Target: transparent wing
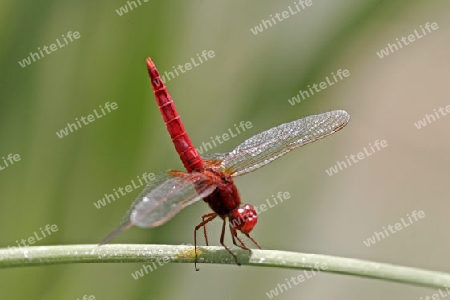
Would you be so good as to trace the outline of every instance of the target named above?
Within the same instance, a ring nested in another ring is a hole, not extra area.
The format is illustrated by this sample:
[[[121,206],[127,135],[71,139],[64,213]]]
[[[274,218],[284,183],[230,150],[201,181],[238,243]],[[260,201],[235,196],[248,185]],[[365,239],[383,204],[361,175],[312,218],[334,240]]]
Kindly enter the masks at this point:
[[[217,186],[212,184],[204,174],[200,173],[179,173],[183,176],[172,177],[154,189],[150,190],[145,189],[140,195],[142,199],[134,208],[130,216],[131,223],[139,227],[154,227],[162,225],[169,220],[182,209],[196,202],[212,193]]]
[[[164,173],[156,177],[154,181],[150,182],[137,197],[121,221],[118,227],[107,236],[100,244],[104,244],[111,240],[119,234],[134,225],[140,227],[154,227],[162,225],[169,220],[185,207],[196,202],[212,193],[217,186],[209,180],[207,176],[201,173],[186,173],[175,171],[169,171],[168,173]]]
[[[223,160],[228,154],[229,153],[216,153],[212,154],[206,154],[201,156],[204,162],[205,167],[209,167],[217,169],[221,169],[221,165]]]
[[[205,154],[200,156],[205,160],[218,161],[224,160],[223,159],[229,154],[227,153],[214,153],[212,154]]]
[[[316,115],[309,116],[289,123],[282,124],[260,133],[246,140],[231,152],[227,154],[220,154],[211,158],[221,159],[220,168],[225,172],[234,176],[238,176],[255,170],[277,159],[292,150],[325,137],[336,132],[346,126],[349,121],[350,117],[346,111],[341,110],[337,110]]]

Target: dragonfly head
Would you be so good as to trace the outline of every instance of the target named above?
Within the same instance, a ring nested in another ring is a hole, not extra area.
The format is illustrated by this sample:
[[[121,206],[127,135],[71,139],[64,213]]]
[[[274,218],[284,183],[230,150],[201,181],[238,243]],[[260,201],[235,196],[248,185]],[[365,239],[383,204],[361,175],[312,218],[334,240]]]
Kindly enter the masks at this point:
[[[256,224],[258,219],[256,211],[253,205],[247,204],[239,208],[234,209],[231,213],[229,219],[231,227],[242,232],[242,233],[247,234],[252,231]]]

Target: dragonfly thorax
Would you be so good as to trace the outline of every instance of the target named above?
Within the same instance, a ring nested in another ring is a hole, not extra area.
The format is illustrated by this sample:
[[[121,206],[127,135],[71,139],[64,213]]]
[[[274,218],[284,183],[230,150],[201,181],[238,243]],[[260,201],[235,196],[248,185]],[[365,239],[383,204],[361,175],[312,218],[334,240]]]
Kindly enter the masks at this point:
[[[240,196],[231,176],[227,174],[212,168],[208,168],[203,172],[208,176],[210,183],[216,185],[216,189],[208,196],[202,199],[207,202],[211,209],[221,217],[224,218],[228,217],[235,209],[240,207],[241,203]]]

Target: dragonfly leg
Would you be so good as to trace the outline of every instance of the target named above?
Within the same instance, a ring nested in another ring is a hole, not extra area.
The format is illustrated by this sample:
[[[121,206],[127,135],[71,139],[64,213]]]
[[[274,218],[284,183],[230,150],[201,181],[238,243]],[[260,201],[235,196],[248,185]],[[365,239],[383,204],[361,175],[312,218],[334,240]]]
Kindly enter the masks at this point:
[[[233,244],[245,250],[247,250],[251,251],[237,235],[237,230],[230,226],[230,230],[232,234],[232,238]],[[260,249],[262,249],[258,243],[247,233],[243,233]],[[239,241],[240,245],[237,242],[236,244],[236,240]]]
[[[230,225],[230,230],[232,238],[232,241],[234,245],[242,249],[247,250],[251,250],[247,247],[246,247],[242,240],[237,236],[237,230],[235,229]],[[239,241],[240,244],[237,243],[236,240]]]
[[[226,219],[223,219],[223,224],[220,239],[220,243],[233,257],[237,265],[239,266],[242,265],[238,262],[237,257],[224,243],[225,229],[226,223]]]
[[[259,249],[262,249],[258,243],[251,237],[250,237],[248,233],[244,235],[246,235]]]
[[[194,234],[194,242],[195,260],[195,267],[196,271],[200,271],[199,270],[197,267],[197,255],[196,246],[197,242],[196,238],[197,234],[197,230],[201,228],[202,227],[206,227],[204,226],[218,216],[217,215],[216,213],[209,213],[211,214],[206,214],[202,216],[202,222],[195,227]],[[206,235],[205,234],[205,238],[207,241],[206,236]],[[206,229],[205,228],[205,233],[206,233]]]
[[[206,226],[206,224],[203,225],[204,230],[204,234],[206,245],[207,246],[209,245],[207,233]],[[202,216],[202,223],[206,219],[214,215],[215,216],[218,214],[214,213],[208,213],[210,214],[206,214]]]

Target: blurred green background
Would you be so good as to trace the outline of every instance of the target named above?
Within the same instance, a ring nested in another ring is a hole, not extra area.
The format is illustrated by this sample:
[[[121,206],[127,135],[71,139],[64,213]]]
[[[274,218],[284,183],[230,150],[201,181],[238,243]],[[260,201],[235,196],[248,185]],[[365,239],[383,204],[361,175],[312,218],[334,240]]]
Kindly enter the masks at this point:
[[[15,241],[30,236],[47,224],[57,224],[58,231],[34,245],[83,244],[97,243],[115,226],[139,192],[134,191],[97,210],[93,203],[144,173],[182,168],[158,111],[146,72],[145,58],[151,56],[161,72],[172,70],[172,66],[186,63],[204,50],[214,50],[215,57],[167,83],[192,140],[197,145],[225,132],[241,121],[252,121],[253,128],[207,153],[230,151],[246,138],[268,128],[312,114],[337,109],[347,110],[352,116],[351,122],[342,132],[301,149],[258,171],[235,180],[244,203],[259,205],[278,192],[289,192],[292,198],[262,214],[253,236],[264,248],[327,254],[367,259],[450,272],[448,231],[449,197],[449,116],[418,130],[413,124],[435,109],[449,105],[448,84],[450,69],[450,3],[446,1],[312,1],[313,5],[256,35],[249,29],[294,5],[294,1],[148,1],[121,16],[115,11],[128,4],[125,0],[103,1],[1,1],[0,6],[0,157],[18,153],[22,159],[0,172],[0,247],[15,246]],[[168,264],[135,281],[131,275],[143,264],[74,264],[0,270],[0,299],[77,299],[89,294],[102,299],[268,299],[266,293],[292,276],[298,275],[298,271],[203,264],[199,273],[189,264]],[[438,292],[430,289],[339,275],[321,274],[281,294],[277,299],[417,299]],[[193,228],[210,209],[201,202],[186,209],[162,227],[148,230],[133,228],[117,238],[113,243],[193,244]],[[351,76],[292,107],[287,101],[310,84],[318,83],[338,69],[349,69]],[[396,223],[414,210],[423,210],[427,217],[368,248],[363,242],[385,226]],[[374,142],[385,139],[389,147],[333,176],[328,176],[325,170]],[[376,53],[397,38],[411,34],[427,22],[437,22],[440,28],[381,60]],[[81,38],[23,68],[17,63],[44,45],[48,46],[69,31],[79,31]],[[55,133],[82,116],[87,116],[107,102],[117,102],[118,109],[61,139]],[[221,221],[208,226],[211,243],[218,245]]]

